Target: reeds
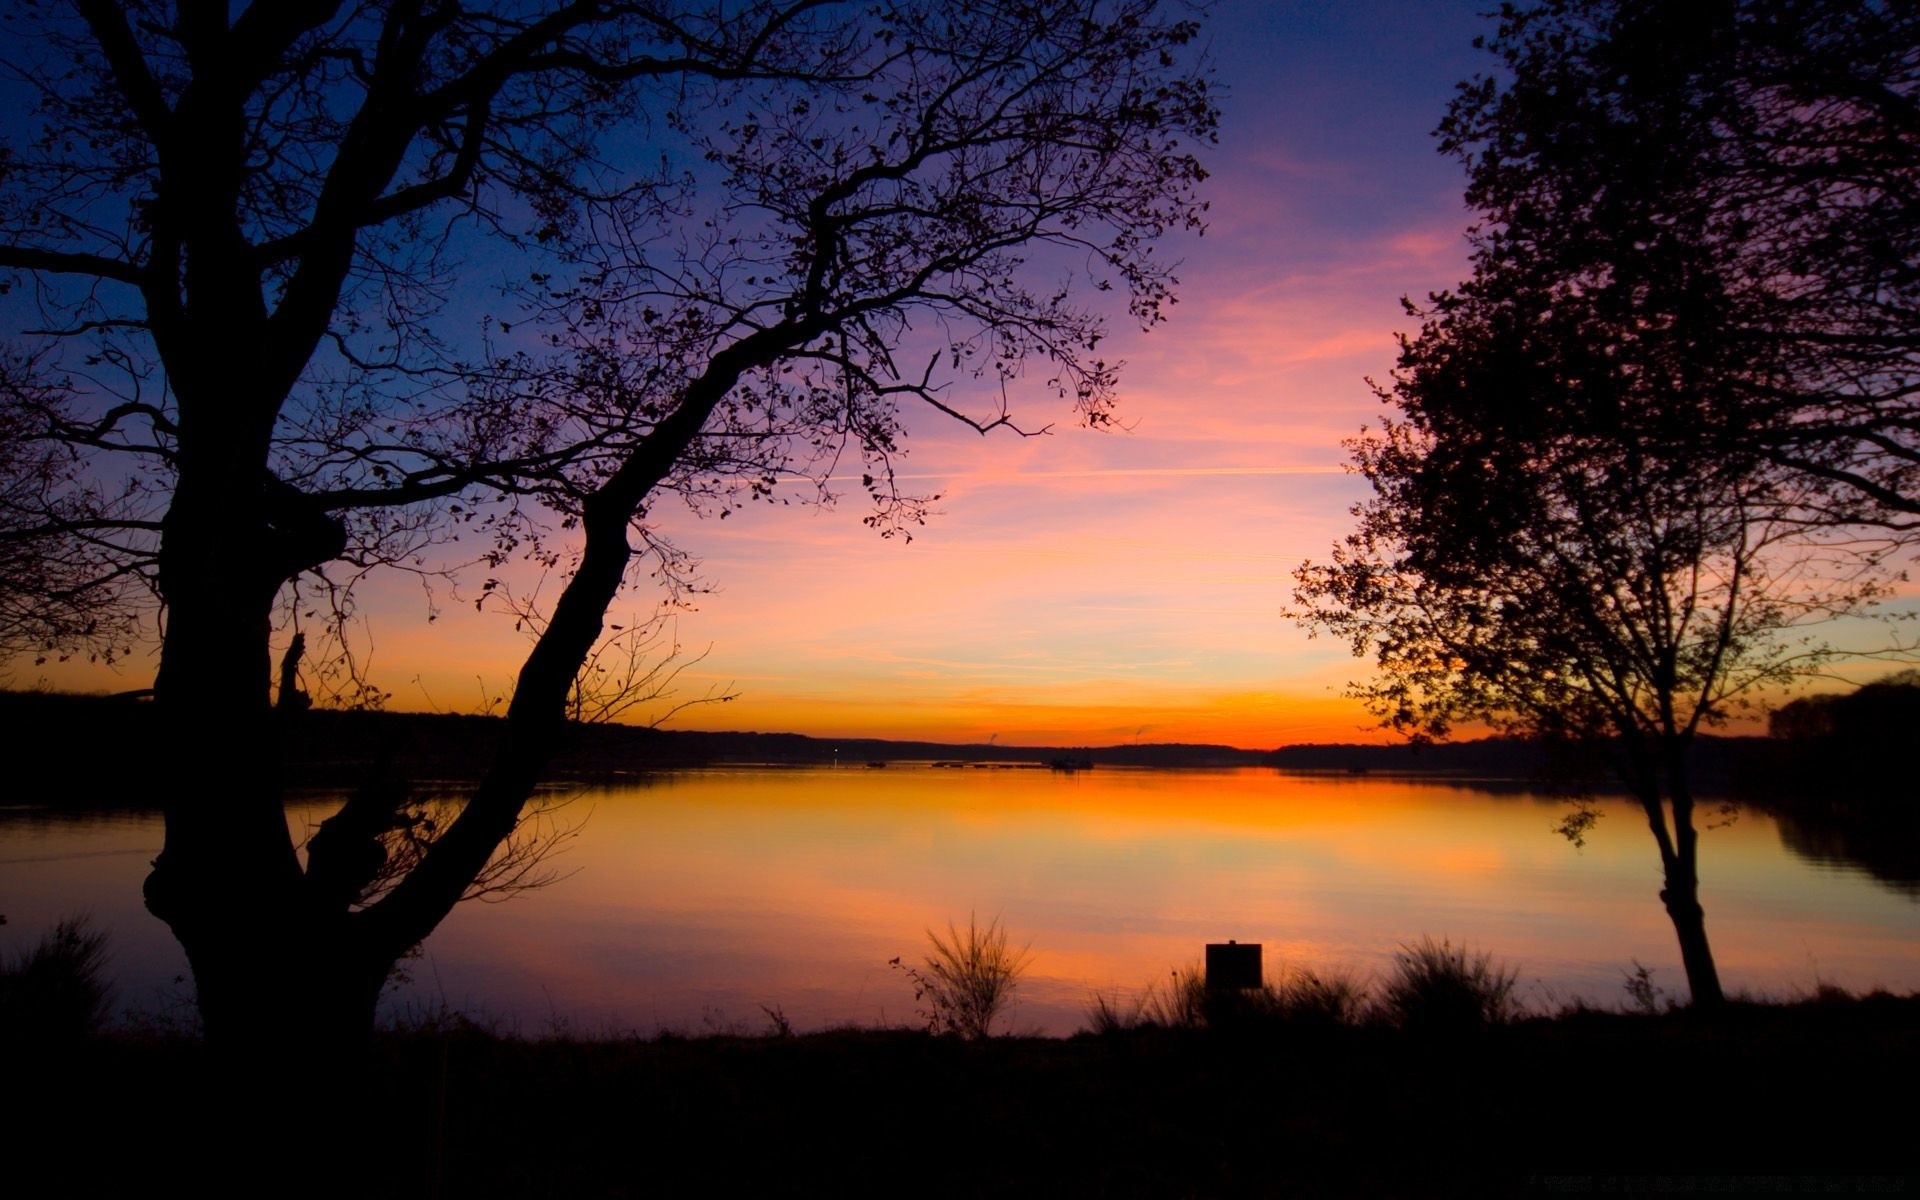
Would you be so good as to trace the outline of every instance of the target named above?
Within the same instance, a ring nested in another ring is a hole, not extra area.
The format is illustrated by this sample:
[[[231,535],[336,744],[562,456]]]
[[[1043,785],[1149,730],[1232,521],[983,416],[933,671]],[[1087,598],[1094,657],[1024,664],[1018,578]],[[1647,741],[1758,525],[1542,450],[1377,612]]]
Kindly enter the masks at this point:
[[[1095,992],[1086,1007],[1087,1028],[1095,1034],[1108,1034],[1146,1027],[1185,1029],[1249,1027],[1287,1023],[1324,1027],[1364,1024],[1369,1016],[1367,985],[1342,972],[1299,970],[1276,983],[1249,990],[1209,991],[1201,968],[1195,965],[1171,972],[1167,979],[1130,998]]]
[[[1519,973],[1498,963],[1490,953],[1473,954],[1467,947],[1423,937],[1417,944],[1401,946],[1392,974],[1385,984],[1377,1004],[1384,1020],[1409,1031],[1441,1033],[1469,1032],[1512,1021],[1520,1012],[1515,990]]]
[[[1363,1026],[1389,1027],[1417,1033],[1455,1033],[1475,1031],[1512,1021],[1523,1013],[1516,991],[1518,972],[1497,962],[1492,955],[1424,936],[1418,943],[1401,946],[1389,977],[1379,985],[1333,969],[1295,969],[1256,989],[1210,990],[1198,965],[1179,970],[1129,1001],[1096,992],[1086,1007],[1088,1029],[1095,1034],[1112,1034],[1145,1027],[1197,1030],[1326,1029]]]
[[[72,1040],[97,1030],[104,1022],[110,1008],[111,988],[105,977],[107,934],[93,929],[85,916],[63,918],[30,950],[20,953],[0,967],[0,1036],[9,1039]]]
[[[1303,970],[1292,973],[1275,989],[1277,1011],[1295,1023],[1327,1026],[1360,1024],[1365,1020],[1368,1010],[1368,989],[1366,984],[1340,972]]]
[[[933,949],[924,960],[924,969],[904,964],[900,958],[891,959],[891,965],[905,972],[915,985],[915,999],[930,1031],[954,1034],[971,1040],[991,1037],[993,1024],[1010,1004],[1020,976],[1030,961],[1029,948],[1011,949],[1007,932],[995,917],[984,929],[970,913],[968,930],[963,934],[950,922],[946,939],[930,929],[926,932]]]

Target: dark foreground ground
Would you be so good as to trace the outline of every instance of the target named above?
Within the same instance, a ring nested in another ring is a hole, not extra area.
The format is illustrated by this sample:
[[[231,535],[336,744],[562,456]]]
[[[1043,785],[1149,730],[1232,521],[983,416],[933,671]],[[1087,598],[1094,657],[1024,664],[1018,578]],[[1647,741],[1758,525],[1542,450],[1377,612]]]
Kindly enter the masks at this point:
[[[1920,998],[1875,997],[1735,1008],[1718,1021],[1580,1012],[1462,1036],[1423,1038],[1385,1028],[1275,1025],[1227,1031],[1146,1029],[1064,1040],[1004,1039],[976,1045],[905,1031],[847,1031],[795,1037],[589,1042],[504,1040],[464,1026],[382,1035],[346,1098],[310,1104],[325,1065],[293,1048],[284,1061],[252,1064],[277,1085],[220,1083],[192,1040],[111,1035],[65,1046],[12,1047],[5,1083],[3,1194],[36,1195],[758,1196],[762,1195],[1103,1196],[1638,1194],[1917,1194]]]

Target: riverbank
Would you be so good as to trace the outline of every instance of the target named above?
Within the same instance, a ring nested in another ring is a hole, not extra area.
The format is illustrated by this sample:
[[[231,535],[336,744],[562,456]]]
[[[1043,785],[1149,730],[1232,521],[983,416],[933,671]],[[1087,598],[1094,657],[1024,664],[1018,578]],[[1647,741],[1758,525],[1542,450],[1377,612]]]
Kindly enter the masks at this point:
[[[1226,1030],[1149,1027],[1062,1039],[1005,1038],[973,1043],[902,1030],[854,1029],[795,1036],[624,1039],[508,1039],[456,1019],[379,1036],[350,1107],[319,1127],[282,1123],[265,1147],[239,1141],[197,1044],[177,1037],[113,1034],[73,1044],[10,1076],[9,1163],[17,1178],[58,1178],[68,1195],[134,1194],[245,1154],[264,1153],[294,1185],[330,1165],[366,1196],[840,1195],[973,1196],[1481,1195],[1579,1192],[1911,1194],[1912,1081],[1920,1060],[1920,997],[1828,995],[1789,1005],[1736,1004],[1718,1018],[1574,1011],[1446,1038],[1389,1028],[1269,1021]],[[283,1066],[290,1087],[313,1069],[295,1054]]]

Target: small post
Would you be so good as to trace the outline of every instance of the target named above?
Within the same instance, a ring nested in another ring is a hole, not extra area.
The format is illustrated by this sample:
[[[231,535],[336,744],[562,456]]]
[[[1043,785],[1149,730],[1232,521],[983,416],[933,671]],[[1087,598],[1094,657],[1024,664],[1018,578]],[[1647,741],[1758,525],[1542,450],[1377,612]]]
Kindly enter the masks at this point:
[[[1241,944],[1231,939],[1226,943],[1205,945],[1205,986],[1209,992],[1255,990],[1263,985],[1262,947],[1260,943]]]

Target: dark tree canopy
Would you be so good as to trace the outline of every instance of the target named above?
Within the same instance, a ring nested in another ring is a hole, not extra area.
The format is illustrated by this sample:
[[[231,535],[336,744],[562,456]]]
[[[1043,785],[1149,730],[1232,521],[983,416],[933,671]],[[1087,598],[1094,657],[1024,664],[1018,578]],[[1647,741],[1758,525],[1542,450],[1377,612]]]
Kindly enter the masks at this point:
[[[1115,366],[1099,357],[1109,290],[1143,326],[1159,320],[1175,280],[1155,243],[1201,225],[1199,146],[1213,140],[1216,113],[1191,48],[1198,26],[1157,0],[618,3],[558,0],[121,4],[82,0],[10,10],[7,54],[37,103],[24,136],[0,149],[0,269],[38,318],[21,428],[133,491],[93,540],[108,567],[150,579],[166,614],[155,699],[168,731],[167,834],[146,898],[187,947],[210,1036],[233,1046],[269,1040],[292,1025],[336,1038],[365,1030],[386,971],[500,862],[602,636],[607,608],[656,540],[647,514],[669,492],[710,508],[775,497],[783,477],[858,473],[883,533],[911,527],[921,501],[896,489],[891,466],[911,407],[987,430],[1013,425],[1013,401],[1037,390],[1101,425],[1114,405]],[[496,756],[472,800],[424,837],[401,781],[374,779],[299,852],[284,826],[277,780],[270,695],[275,618],[380,566],[431,572],[457,560],[451,539],[478,540],[481,574],[526,554],[565,578],[520,672]]]
[[[1879,593],[1880,573],[1774,515],[1794,506],[1798,477],[1761,460],[1723,460],[1705,437],[1683,439],[1689,421],[1710,420],[1682,359],[1640,356],[1640,345],[1572,302],[1541,308],[1494,303],[1482,295],[1442,297],[1417,338],[1405,340],[1384,427],[1352,442],[1354,467],[1372,484],[1373,497],[1355,509],[1360,525],[1326,564],[1307,564],[1298,572],[1297,617],[1346,641],[1377,670],[1353,689],[1387,725],[1418,738],[1442,737],[1462,723],[1597,746],[1641,806],[1660,852],[1670,913],[1696,1003],[1712,1005],[1722,998],[1699,905],[1695,800],[1688,762],[1693,738],[1819,662],[1824,652],[1798,635],[1800,627],[1859,610]],[[1582,811],[1567,826],[1575,837],[1591,819]]]
[[[1865,609],[1882,594],[1916,508],[1913,310],[1919,292],[1913,139],[1899,121],[1920,96],[1920,27],[1904,8],[1757,0],[1697,5],[1556,0],[1524,9],[1504,7],[1492,45],[1508,75],[1465,84],[1440,130],[1442,146],[1468,163],[1475,274],[1455,292],[1433,297],[1382,398],[1398,411],[1351,446],[1373,493],[1331,563],[1302,567],[1297,595],[1303,622],[1342,637],[1378,671],[1354,689],[1386,723],[1416,737],[1442,737],[1459,722],[1602,745],[1643,810],[1660,851],[1668,908],[1696,1003],[1722,999],[1700,905],[1690,746],[1699,731],[1723,722],[1828,657],[1809,628]]]
[[[1849,693],[1825,693],[1797,698],[1769,714],[1768,730],[1771,737],[1794,741],[1832,739],[1845,744],[1845,751],[1874,753],[1887,760],[1895,757],[1894,747],[1911,731],[1920,715],[1920,671],[1909,669],[1876,679]],[[1902,770],[1908,765],[1900,755]]]
[[[1712,437],[1729,455],[1762,455],[1820,485],[1805,516],[1836,522],[1873,520],[1910,534],[1920,513],[1920,336],[1920,12],[1911,5],[1850,0],[1722,0],[1674,5],[1648,0],[1552,0],[1528,6],[1505,5],[1490,45],[1505,71],[1464,85],[1440,129],[1441,145],[1469,167],[1468,203],[1479,211],[1474,287],[1573,293],[1637,338],[1676,330],[1713,344],[1713,425],[1689,432]]]

